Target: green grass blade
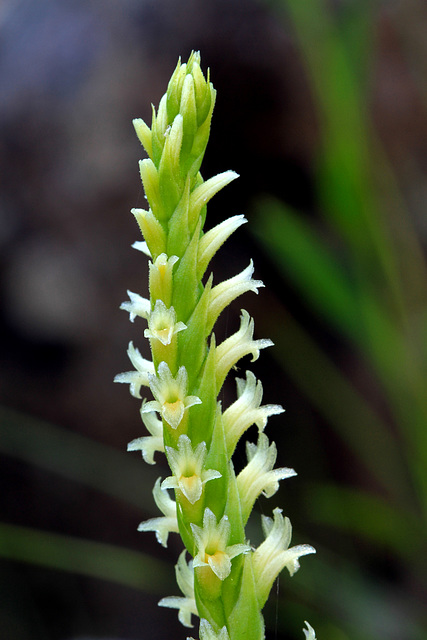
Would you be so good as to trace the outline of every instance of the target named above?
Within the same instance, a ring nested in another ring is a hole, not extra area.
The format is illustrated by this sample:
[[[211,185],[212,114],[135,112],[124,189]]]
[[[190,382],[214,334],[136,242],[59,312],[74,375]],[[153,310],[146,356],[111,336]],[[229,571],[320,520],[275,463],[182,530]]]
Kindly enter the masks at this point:
[[[258,204],[259,214],[253,226],[256,234],[268,251],[281,271],[302,293],[304,297],[331,326],[363,350],[365,354],[379,370],[389,372],[397,360],[401,361],[404,352],[400,336],[381,306],[380,300],[375,298],[365,288],[360,292],[356,279],[351,277],[352,264],[345,261],[340,264],[324,240],[302,216],[281,203],[270,199]],[[373,342],[372,335],[376,338]]]
[[[170,572],[165,563],[159,561],[147,555],[109,544],[80,539],[25,527],[0,523],[0,556],[9,560],[24,562],[110,581],[151,593],[163,594],[170,581]]]
[[[34,418],[16,411],[0,407],[0,452],[4,454],[37,466],[71,480],[78,482],[124,501],[140,508],[144,497],[134,488],[144,486],[153,486],[158,474],[154,469],[144,464],[139,457],[117,451],[113,448],[66,429]]]
[[[261,316],[257,322],[262,335],[269,335],[275,343],[274,355],[282,367],[294,380],[307,397],[355,454],[367,470],[370,476],[376,480],[387,494],[392,496],[402,505],[412,506],[413,494],[406,475],[404,458],[397,442],[379,414],[353,386],[325,353],[317,345],[308,333],[284,309],[277,299],[270,298],[268,302],[269,314]]]
[[[397,558],[404,562],[412,563],[416,572],[421,572],[425,575],[425,559],[423,551],[425,544],[425,533],[421,521],[411,514],[395,507],[380,497],[347,487],[339,487],[335,485],[324,485],[322,486],[310,486],[307,492],[310,502],[310,508],[307,516],[315,523],[335,527],[354,536],[379,545],[382,551],[386,548],[392,551]]]

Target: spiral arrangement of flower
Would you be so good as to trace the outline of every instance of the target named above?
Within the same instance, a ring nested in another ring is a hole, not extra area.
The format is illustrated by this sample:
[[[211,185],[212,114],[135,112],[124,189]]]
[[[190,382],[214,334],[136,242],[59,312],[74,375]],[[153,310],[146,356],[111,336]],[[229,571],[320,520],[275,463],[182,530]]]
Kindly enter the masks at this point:
[[[141,523],[139,531],[154,531],[160,543],[166,547],[169,533],[179,533],[185,546],[176,565],[177,582],[184,596],[163,598],[159,605],[178,609],[179,620],[187,627],[192,627],[192,616],[200,617],[200,639],[205,640],[263,640],[264,626],[261,611],[277,576],[285,566],[292,576],[299,567],[299,557],[316,551],[309,545],[290,546],[292,525],[279,508],[273,509],[273,518],[261,517],[266,540],[253,550],[245,534],[245,527],[257,497],[262,494],[270,498],[277,491],[280,480],[296,475],[293,469],[275,468],[276,448],[264,432],[268,418],[284,411],[280,405],[262,405],[262,384],[247,370],[245,379],[237,378],[237,399],[225,411],[217,399],[228,373],[241,358],[249,354],[256,361],[261,349],[273,345],[269,339],[254,339],[254,322],[243,309],[239,330],[217,345],[213,328],[221,312],[236,298],[248,291],[258,292],[263,283],[253,279],[253,262],[241,273],[215,285],[213,274],[205,278],[209,262],[228,237],[246,221],[243,215],[236,215],[204,233],[207,203],[214,195],[238,176],[234,171],[226,171],[205,181],[199,172],[208,141],[216,93],[210,80],[201,71],[199,53],[193,52],[186,64],[179,61],[157,110],[153,109],[151,129],[141,118],[134,120],[135,130],[148,155],[140,164],[141,177],[149,208],[132,210],[145,239],[133,246],[149,257],[149,300],[131,291],[121,308],[129,312],[131,321],[140,316],[149,323],[143,334],[150,342],[152,361],[145,360],[131,342],[127,353],[135,370],[117,375],[116,382],[129,383],[131,395],[141,399],[141,387],[148,387],[155,399],[142,401],[141,418],[150,435],[138,438],[129,444],[128,450],[140,450],[146,463],[153,464],[155,452],[165,453],[171,470],[171,476],[155,482],[153,494],[162,516]],[[247,464],[236,477],[232,460],[236,444],[248,428],[255,424],[259,431],[257,443],[247,443]],[[315,640],[314,630],[306,623],[305,635],[308,640]]]

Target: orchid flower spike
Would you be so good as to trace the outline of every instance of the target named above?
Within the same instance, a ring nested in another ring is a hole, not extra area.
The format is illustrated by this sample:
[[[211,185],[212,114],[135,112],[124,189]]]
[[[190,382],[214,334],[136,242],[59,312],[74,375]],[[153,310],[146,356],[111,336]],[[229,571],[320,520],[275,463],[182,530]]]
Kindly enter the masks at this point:
[[[139,411],[147,433],[133,437],[127,450],[141,452],[144,460],[151,466],[164,455],[171,471],[155,483],[152,495],[161,514],[139,524],[138,531],[153,531],[161,545],[166,547],[171,532],[179,533],[184,547],[175,566],[176,579],[183,596],[162,597],[159,606],[177,609],[179,622],[190,628],[196,616],[200,618],[199,640],[264,640],[263,608],[276,576],[286,567],[292,576],[299,567],[299,558],[315,551],[309,544],[290,547],[292,526],[279,508],[273,509],[273,518],[261,518],[266,540],[255,549],[249,543],[245,529],[254,505],[261,493],[266,499],[276,495],[280,481],[297,474],[288,467],[275,468],[277,449],[264,432],[270,417],[284,413],[280,404],[262,404],[263,387],[251,371],[236,379],[237,396],[223,412],[220,393],[229,374],[246,355],[257,361],[262,349],[274,345],[269,339],[256,336],[254,320],[242,309],[239,329],[218,344],[213,333],[218,317],[234,300],[247,293],[258,293],[264,284],[254,277],[254,262],[221,282],[216,281],[215,257],[225,241],[247,221],[241,212],[206,230],[207,206],[216,194],[239,176],[229,168],[205,180],[200,172],[209,137],[216,94],[208,72],[203,74],[199,52],[192,52],[187,62],[179,61],[157,108],[152,109],[151,125],[138,118],[132,122],[146,155],[138,164],[148,208],[131,210],[144,237],[132,245],[148,263],[148,297],[129,291],[129,299],[120,306],[129,313],[130,322],[140,317],[147,323],[140,332],[151,352],[151,360],[144,358],[131,341],[127,351],[134,370],[116,375],[116,382],[129,384],[130,395],[140,399],[143,386],[147,392]],[[253,424],[258,428],[258,443],[246,443],[247,463],[236,476],[232,459],[238,442]],[[306,623],[305,640],[315,640],[314,630]]]

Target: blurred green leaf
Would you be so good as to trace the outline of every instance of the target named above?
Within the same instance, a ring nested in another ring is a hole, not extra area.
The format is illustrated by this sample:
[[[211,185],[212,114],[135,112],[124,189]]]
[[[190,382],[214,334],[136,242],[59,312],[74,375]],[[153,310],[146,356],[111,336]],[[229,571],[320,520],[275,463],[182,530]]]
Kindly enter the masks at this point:
[[[406,485],[412,482],[419,506],[427,522],[427,358],[424,321],[427,316],[427,266],[418,238],[371,120],[366,92],[372,31],[371,13],[376,7],[365,2],[336,6],[324,0],[272,0],[269,4],[290,20],[312,92],[320,135],[314,168],[320,214],[323,218],[323,233],[329,238],[328,242],[307,222],[286,207],[264,216],[258,230],[282,270],[319,314],[336,330],[346,336],[373,367],[401,448],[402,475],[407,475]],[[332,240],[337,245],[332,251],[327,244]],[[362,65],[359,57],[362,49],[364,53]]]
[[[355,257],[367,274],[373,268],[372,257],[377,262],[376,280],[381,273],[399,301],[401,296],[393,247],[387,230],[380,215],[373,180],[373,154],[375,147],[371,141],[375,139],[367,110],[367,101],[362,88],[366,80],[361,81],[358,71],[360,59],[353,43],[351,48],[339,27],[331,5],[323,0],[286,0],[283,4],[290,14],[315,99],[319,118],[322,143],[318,156],[318,189],[324,213],[335,227],[342,233]],[[360,45],[363,41],[365,53],[370,47],[369,20],[358,17],[370,9],[359,5],[351,13],[347,13],[347,29],[352,24],[357,30]]]
[[[336,527],[363,539],[380,545],[381,549],[387,548],[395,553],[402,561],[414,563],[416,572],[425,572],[427,559],[424,555],[425,541],[425,532],[421,522],[412,513],[399,510],[383,498],[351,488],[333,485],[316,486],[312,485],[307,490],[310,506],[308,517],[318,524]]]
[[[287,206],[272,199],[266,199],[257,205],[259,213],[253,225],[257,237],[261,240],[279,268],[301,292],[306,300],[310,302],[318,313],[328,320],[331,325],[345,336],[356,343],[369,354],[371,347],[365,322],[363,307],[369,315],[370,323],[375,324],[377,332],[382,335],[394,357],[400,349],[399,337],[377,301],[368,292],[364,292],[364,301],[360,299],[355,280],[351,276],[352,263],[345,260],[339,263],[332,250],[328,249],[326,239],[299,214]]]
[[[307,619],[316,631],[316,637],[320,640],[329,639],[329,630],[337,640],[371,640],[386,639],[425,640],[425,631],[427,623],[427,614],[423,600],[417,602],[409,590],[400,589],[395,583],[378,582],[360,565],[338,553],[332,548],[328,549],[316,543],[317,554],[309,566],[305,563],[292,579],[292,584],[289,585],[289,577],[283,572],[281,580],[281,588],[285,592],[280,600],[281,615],[279,621],[284,629],[289,619]]]
[[[123,548],[103,543],[79,539],[20,526],[0,523],[0,556],[10,560],[29,563],[112,581],[130,587],[152,593],[163,594],[170,581],[171,570],[169,566],[145,554],[139,553]]]
[[[16,411],[0,407],[0,452],[88,486],[138,507],[144,502],[145,508],[145,494],[137,492],[136,487],[152,487],[158,475],[157,471],[143,463],[141,458],[126,454],[76,433]]]
[[[399,504],[412,507],[412,493],[404,467],[404,460],[397,441],[393,436],[384,420],[317,344],[307,331],[288,313],[277,299],[269,298],[269,314],[261,316],[256,322],[262,335],[269,335],[276,344],[272,354],[278,361],[283,369],[292,377],[308,398],[356,455],[368,473],[368,477],[374,478],[386,492],[391,494]]]
[[[425,402],[425,379],[419,370],[419,364],[402,332],[398,330],[380,296],[371,289],[369,282],[359,280],[354,274],[358,270],[348,255],[339,262],[332,250],[328,248],[327,240],[304,217],[285,205],[270,198],[257,204],[258,213],[253,224],[253,229],[282,273],[302,293],[303,297],[328,324],[356,346],[375,369],[386,390],[390,393],[392,402],[401,403],[409,396],[412,408],[419,404],[418,409],[427,417]],[[402,369],[403,365],[407,374],[402,385]]]

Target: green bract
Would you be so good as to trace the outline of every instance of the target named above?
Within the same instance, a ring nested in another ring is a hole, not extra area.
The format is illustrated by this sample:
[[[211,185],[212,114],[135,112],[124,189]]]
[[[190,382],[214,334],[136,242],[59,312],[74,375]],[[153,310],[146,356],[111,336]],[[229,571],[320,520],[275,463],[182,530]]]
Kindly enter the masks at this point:
[[[186,64],[178,63],[157,111],[153,108],[151,129],[142,119],[134,119],[134,128],[149,157],[140,162],[140,171],[149,209],[132,209],[145,239],[134,246],[149,256],[149,300],[129,291],[130,300],[122,304],[132,320],[140,316],[148,323],[143,335],[149,340],[153,362],[146,361],[131,343],[127,352],[135,370],[117,375],[116,381],[130,384],[131,395],[141,399],[141,388],[145,386],[154,398],[142,402],[141,417],[150,435],[135,439],[129,445],[129,450],[141,450],[145,461],[154,465],[157,452],[166,454],[172,474],[162,482],[159,478],[152,492],[162,515],[139,525],[141,531],[154,531],[160,543],[166,546],[169,533],[179,532],[191,560],[187,562],[185,549],[176,566],[177,579],[184,596],[161,599],[161,606],[177,608],[180,621],[190,627],[193,614],[201,617],[200,634],[202,640],[260,640],[265,636],[261,611],[276,576],[286,566],[292,576],[299,566],[298,557],[315,551],[309,544],[289,548],[292,527],[279,508],[274,510],[274,519],[262,518],[265,540],[255,551],[246,539],[245,526],[255,501],[261,493],[270,498],[277,490],[279,481],[296,473],[291,469],[273,469],[277,449],[263,432],[269,416],[283,412],[279,405],[262,405],[262,385],[249,370],[245,380],[237,379],[237,400],[223,412],[217,397],[232,367],[246,354],[257,360],[260,350],[273,344],[268,339],[253,339],[254,324],[248,313],[242,309],[240,329],[217,346],[212,330],[219,315],[234,299],[248,291],[258,292],[263,282],[252,279],[253,265],[222,283],[215,283],[212,275],[202,282],[210,261],[226,239],[247,220],[241,215],[234,216],[207,232],[203,231],[207,203],[217,192],[238,176],[231,170],[204,181],[199,171],[208,141],[216,91],[200,69],[200,54],[193,52]],[[247,443],[248,464],[236,478],[231,457],[242,434],[254,423],[259,429],[258,443]],[[314,633],[308,625],[306,636],[314,639]],[[174,490],[175,500],[168,493]]]

